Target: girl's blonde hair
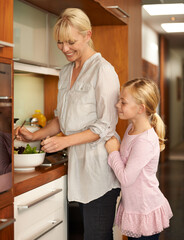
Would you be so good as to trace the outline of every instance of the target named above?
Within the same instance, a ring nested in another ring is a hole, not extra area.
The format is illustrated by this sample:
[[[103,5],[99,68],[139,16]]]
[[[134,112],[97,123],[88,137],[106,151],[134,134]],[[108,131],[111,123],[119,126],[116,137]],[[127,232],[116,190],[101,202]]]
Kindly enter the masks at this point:
[[[156,84],[151,80],[143,78],[136,78],[138,79],[134,79],[127,82],[123,85],[123,88],[127,88],[131,91],[130,92],[135,99],[138,105],[139,104],[144,104],[146,109],[146,113],[149,118],[150,116],[150,122],[151,126],[155,129],[155,131],[159,137],[160,151],[163,151],[165,148],[165,125],[161,118],[156,112],[156,110],[160,100],[160,95],[159,90]]]
[[[59,40],[63,42],[72,41],[74,40],[72,35],[71,32],[71,27],[72,27],[76,28],[81,35],[85,36],[87,33],[87,31],[92,31],[92,29],[90,21],[88,17],[81,9],[75,8],[66,8],[61,14],[56,23],[54,27],[54,37],[57,42]],[[92,39],[90,39],[88,43],[88,45],[92,48],[94,48]]]

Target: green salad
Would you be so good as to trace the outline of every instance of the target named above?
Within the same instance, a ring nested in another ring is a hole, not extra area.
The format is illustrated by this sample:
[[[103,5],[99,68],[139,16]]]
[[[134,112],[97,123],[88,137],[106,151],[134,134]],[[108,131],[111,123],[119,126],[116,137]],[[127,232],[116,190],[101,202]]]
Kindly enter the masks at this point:
[[[35,148],[37,147],[33,147],[33,149],[28,143],[26,147],[26,148],[22,146],[17,148],[14,147],[14,154],[33,154],[40,153],[44,153],[44,151],[41,151],[40,149],[40,151]]]

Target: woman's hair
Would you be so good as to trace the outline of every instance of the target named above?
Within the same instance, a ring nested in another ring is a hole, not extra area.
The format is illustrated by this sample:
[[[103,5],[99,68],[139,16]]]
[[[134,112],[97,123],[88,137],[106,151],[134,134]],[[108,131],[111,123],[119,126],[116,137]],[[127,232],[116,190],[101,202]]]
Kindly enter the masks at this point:
[[[72,35],[71,32],[71,27],[72,27],[76,28],[81,35],[85,36],[87,33],[87,31],[92,31],[92,29],[90,21],[88,17],[81,9],[75,8],[66,8],[61,14],[56,23],[54,27],[54,37],[57,42],[59,40],[63,42],[68,41],[72,41],[74,40]],[[89,46],[93,48],[93,42],[91,38],[88,43]]]
[[[151,80],[143,78],[138,78],[126,82],[123,86],[123,88],[127,88],[129,89],[131,94],[135,99],[138,105],[139,104],[144,104],[146,109],[146,113],[147,115],[150,119],[150,123],[151,125],[155,130],[159,138],[160,150],[160,151],[164,150],[165,146],[165,125],[161,118],[156,112],[156,110],[160,100],[160,95],[159,90],[156,84]]]

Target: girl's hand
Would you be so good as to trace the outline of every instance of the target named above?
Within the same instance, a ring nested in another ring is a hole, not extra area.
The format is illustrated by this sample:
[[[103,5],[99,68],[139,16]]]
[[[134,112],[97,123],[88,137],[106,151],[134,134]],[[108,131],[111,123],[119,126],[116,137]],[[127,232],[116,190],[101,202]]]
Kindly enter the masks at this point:
[[[44,140],[42,140],[41,144],[42,146],[41,150],[48,153],[56,152],[61,150],[69,146],[66,145],[66,139],[62,136],[54,136],[52,137],[48,137]]]
[[[28,130],[24,127],[18,127],[14,130],[15,138],[16,139],[20,141],[28,142],[33,140],[33,133]]]
[[[107,141],[105,145],[106,149],[109,154],[114,151],[119,151],[120,147],[120,143],[117,138],[113,136],[114,137],[112,137]]]

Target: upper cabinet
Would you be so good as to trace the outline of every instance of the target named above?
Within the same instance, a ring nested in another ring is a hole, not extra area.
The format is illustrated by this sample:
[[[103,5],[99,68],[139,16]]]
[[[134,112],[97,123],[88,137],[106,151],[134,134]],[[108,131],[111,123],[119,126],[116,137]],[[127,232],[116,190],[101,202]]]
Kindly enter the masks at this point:
[[[57,19],[57,16],[40,9],[33,7],[32,5],[26,4],[18,0],[14,0],[14,23],[13,27],[14,33],[14,42],[15,46],[14,50],[13,55],[15,61],[48,67],[60,67],[67,62],[62,52],[58,50],[57,45],[54,39],[53,34],[53,28],[55,23]]]
[[[36,0],[26,0],[25,2],[33,4],[33,5],[59,16],[62,10],[66,8],[72,8],[74,7],[79,8],[86,12],[86,13],[89,17],[93,26],[102,25],[120,25],[125,24],[124,19],[125,18],[118,17],[120,16],[109,11],[101,5],[101,1],[95,0],[69,0],[71,1],[65,0],[51,0],[53,1],[48,0],[44,0],[40,1]]]
[[[47,61],[46,42],[46,13],[30,6],[21,2],[17,0],[15,0],[14,3],[14,42],[15,46],[13,55],[15,59],[19,59],[22,61],[32,62],[31,61],[38,63],[42,63],[46,65]]]
[[[0,0],[0,57],[13,59],[13,0]]]
[[[48,16],[48,63],[49,67],[61,67],[61,63],[63,65],[67,63],[68,63],[65,56],[64,55],[58,48],[56,42],[54,38],[53,33],[54,26],[57,20],[58,16],[49,13]]]
[[[99,3],[105,9],[111,13],[119,19],[126,24],[128,24],[129,17],[130,17],[129,13],[128,0],[94,0]]]

